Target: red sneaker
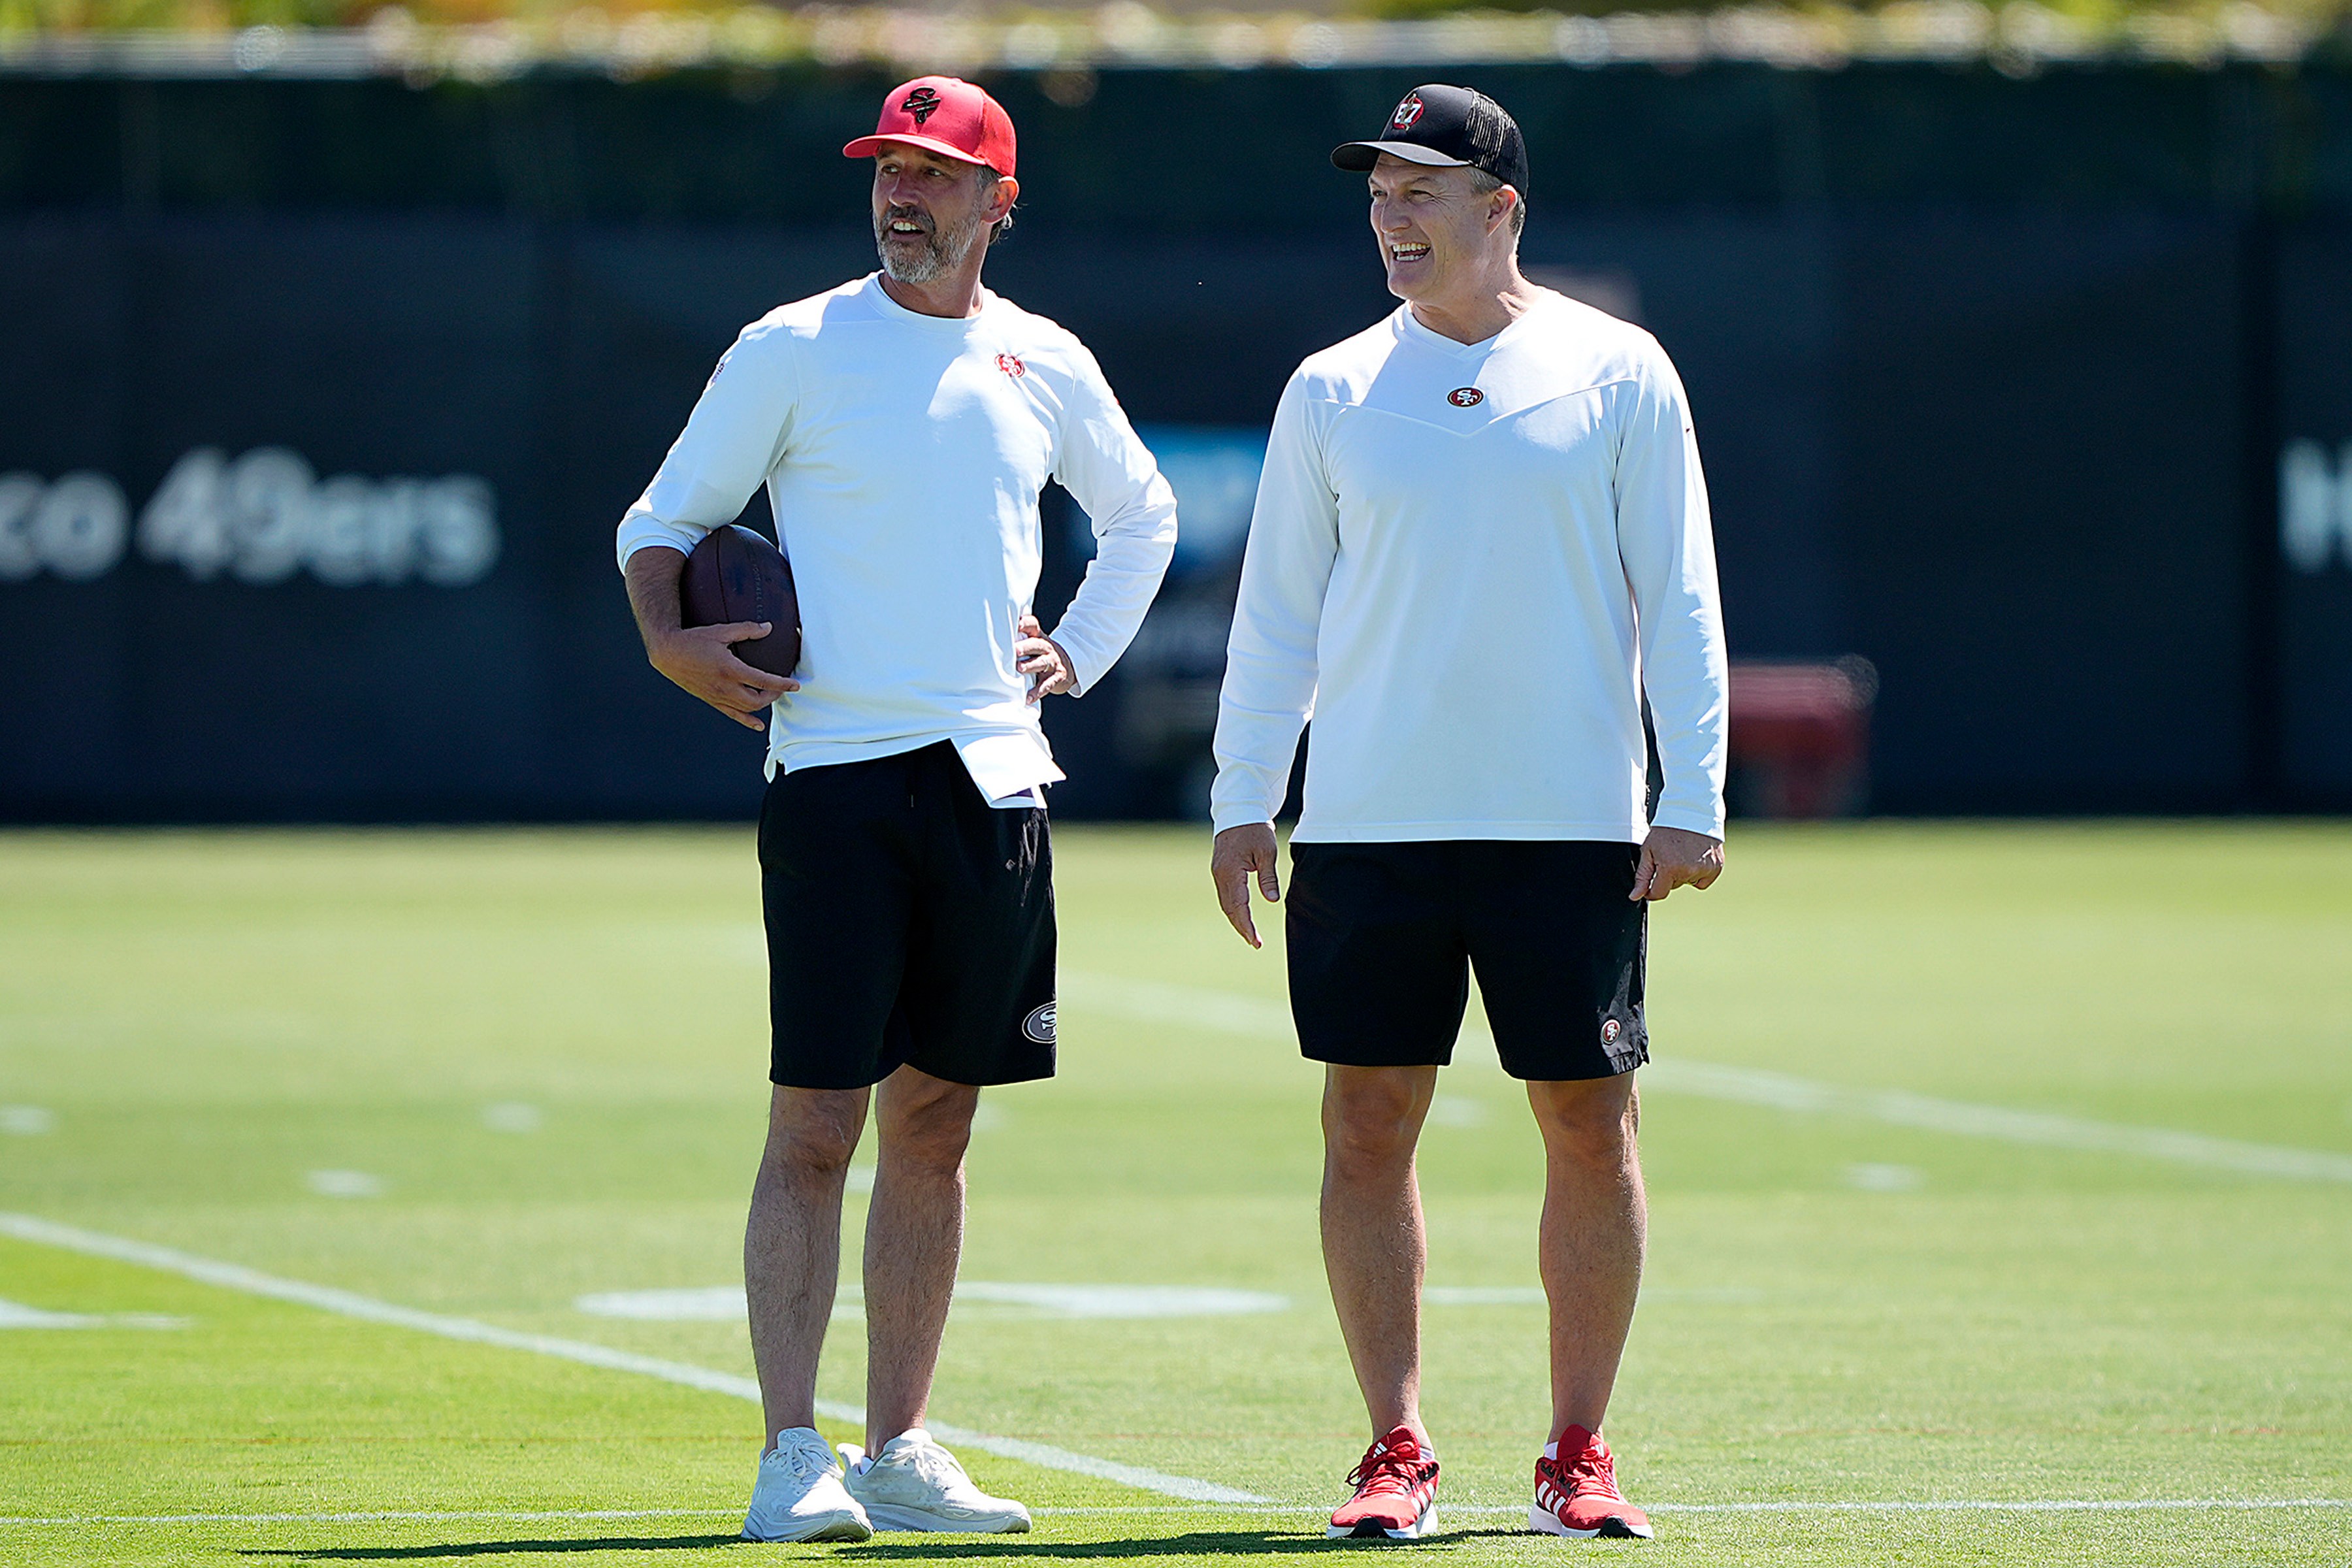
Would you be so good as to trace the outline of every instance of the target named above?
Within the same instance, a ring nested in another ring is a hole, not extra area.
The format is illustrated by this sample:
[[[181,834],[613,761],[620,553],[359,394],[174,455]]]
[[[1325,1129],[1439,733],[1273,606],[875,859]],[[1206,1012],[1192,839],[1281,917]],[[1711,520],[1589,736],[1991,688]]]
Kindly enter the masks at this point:
[[[1580,1539],[1598,1537],[1652,1539],[1654,1532],[1644,1512],[1624,1500],[1616,1485],[1612,1451],[1598,1435],[1573,1424],[1561,1432],[1555,1446],[1556,1458],[1538,1458],[1535,1468],[1535,1500],[1528,1521],[1533,1531]]]
[[[1356,1489],[1351,1499],[1332,1515],[1326,1537],[1404,1540],[1420,1538],[1435,1527],[1434,1495],[1441,1466],[1414,1430],[1402,1425],[1373,1443],[1348,1479]]]

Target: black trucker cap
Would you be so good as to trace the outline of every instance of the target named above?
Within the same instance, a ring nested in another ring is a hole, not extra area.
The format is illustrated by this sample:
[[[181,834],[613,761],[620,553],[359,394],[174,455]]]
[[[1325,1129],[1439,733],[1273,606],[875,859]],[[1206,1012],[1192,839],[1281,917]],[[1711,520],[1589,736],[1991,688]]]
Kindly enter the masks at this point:
[[[1514,187],[1524,199],[1529,193],[1528,160],[1522,135],[1513,118],[1490,98],[1473,89],[1444,84],[1429,84],[1412,89],[1396,105],[1379,138],[1343,143],[1329,154],[1334,166],[1352,172],[1370,172],[1382,152],[1423,165],[1475,167]]]

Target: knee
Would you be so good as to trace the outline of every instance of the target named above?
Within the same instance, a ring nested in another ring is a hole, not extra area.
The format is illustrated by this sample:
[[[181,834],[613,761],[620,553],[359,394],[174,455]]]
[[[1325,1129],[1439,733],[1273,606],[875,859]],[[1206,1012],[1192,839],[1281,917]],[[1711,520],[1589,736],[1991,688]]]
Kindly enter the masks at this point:
[[[970,1141],[972,1118],[977,1108],[978,1091],[959,1087],[950,1092],[928,1096],[917,1103],[895,1107],[881,1125],[880,1160],[890,1165],[934,1175],[950,1175],[961,1169]]]
[[[1428,1097],[1415,1082],[1384,1077],[1328,1085],[1323,1111],[1327,1161],[1333,1173],[1344,1179],[1363,1178],[1391,1173],[1412,1160]]]
[[[762,1165],[772,1174],[793,1180],[821,1179],[839,1180],[846,1171],[863,1126],[863,1099],[851,1091],[780,1090],[772,1107]]]
[[[1630,1080],[1606,1079],[1584,1083],[1531,1085],[1531,1100],[1550,1157],[1602,1171],[1620,1171],[1635,1159],[1639,1121],[1638,1099]]]

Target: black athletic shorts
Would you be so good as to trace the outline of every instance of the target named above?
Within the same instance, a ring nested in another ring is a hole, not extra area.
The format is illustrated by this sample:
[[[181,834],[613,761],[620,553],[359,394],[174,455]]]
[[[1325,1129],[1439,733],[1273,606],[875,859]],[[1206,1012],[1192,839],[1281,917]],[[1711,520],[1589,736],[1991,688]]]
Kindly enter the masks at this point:
[[[1056,943],[1048,827],[1044,808],[1001,809],[989,806],[950,742],[884,758],[780,773],[767,786],[758,839],[771,978],[772,1081],[782,1086],[848,1089],[877,1083],[902,1064],[957,1084],[991,1085],[1047,1078],[1055,1071],[1055,975]]]
[[[1592,1079],[1631,1071],[1649,1059],[1643,1008],[1647,906],[1630,900],[1639,849],[1606,841],[1454,841],[1294,844],[1286,921],[1289,990],[1304,1056],[1326,1063],[1366,1067],[1444,1065],[1450,1061],[1475,970],[1505,1071],[1525,1080]]]

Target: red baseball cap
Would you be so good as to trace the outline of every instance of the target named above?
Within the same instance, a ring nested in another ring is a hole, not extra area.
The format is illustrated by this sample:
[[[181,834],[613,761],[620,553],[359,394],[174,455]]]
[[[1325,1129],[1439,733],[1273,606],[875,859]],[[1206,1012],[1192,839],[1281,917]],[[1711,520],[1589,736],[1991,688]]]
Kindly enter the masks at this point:
[[[1005,177],[1014,174],[1015,134],[1009,115],[989,93],[973,83],[948,76],[924,76],[899,85],[886,96],[875,133],[848,142],[842,150],[845,157],[870,157],[884,141],[905,142],[944,156],[987,166]]]

